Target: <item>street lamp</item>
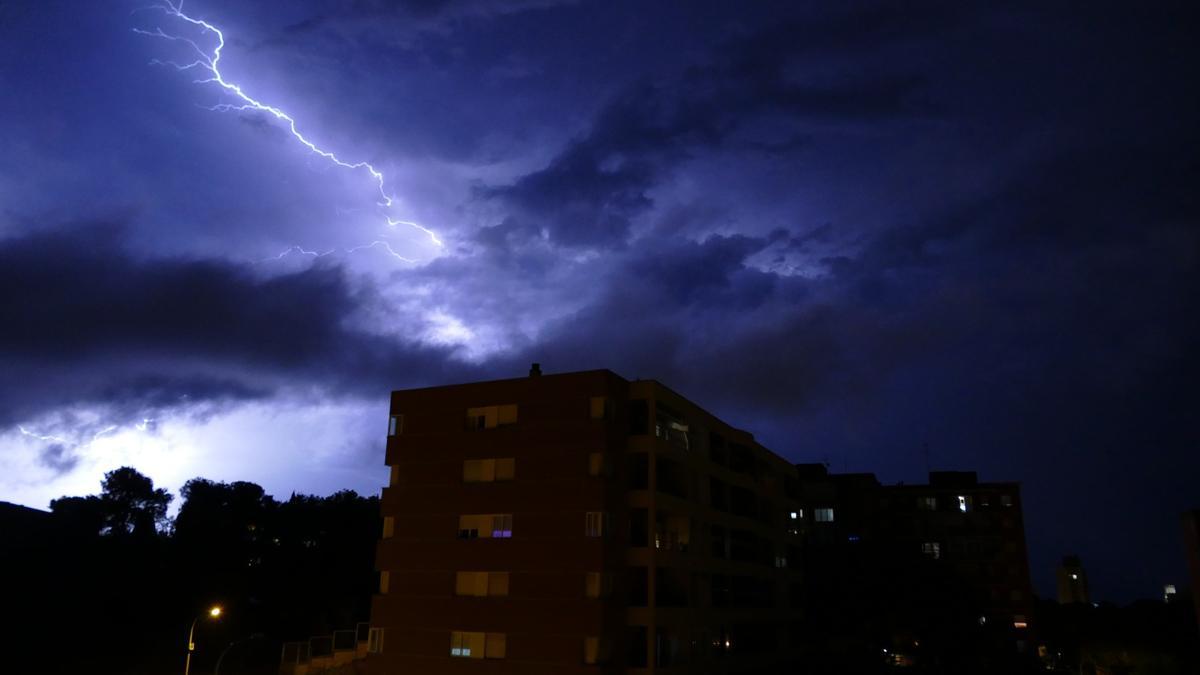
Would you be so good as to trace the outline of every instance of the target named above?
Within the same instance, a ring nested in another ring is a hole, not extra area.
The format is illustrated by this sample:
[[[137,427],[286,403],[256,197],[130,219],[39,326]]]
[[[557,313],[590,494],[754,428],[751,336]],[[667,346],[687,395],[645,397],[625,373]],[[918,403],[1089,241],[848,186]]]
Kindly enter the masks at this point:
[[[194,619],[189,630],[187,658],[185,664],[185,671],[184,675],[189,675],[191,658],[194,650],[194,631],[197,623],[205,614],[201,614]],[[223,611],[221,607],[215,605],[206,612],[207,616],[213,619],[219,618]]]

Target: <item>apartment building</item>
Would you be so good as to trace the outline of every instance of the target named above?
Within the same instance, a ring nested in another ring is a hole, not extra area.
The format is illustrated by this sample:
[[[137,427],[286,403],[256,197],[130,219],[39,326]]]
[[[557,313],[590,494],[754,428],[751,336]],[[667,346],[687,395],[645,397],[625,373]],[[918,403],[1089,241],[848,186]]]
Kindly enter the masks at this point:
[[[838,662],[849,654],[870,654],[900,667],[936,658],[944,664],[957,655],[963,667],[983,667],[981,659],[992,665],[1025,659],[1033,651],[1031,633],[1033,599],[1018,484],[1009,482],[983,483],[974,472],[930,472],[928,484],[883,485],[870,473],[830,474],[822,464],[797,465],[804,512],[813,516],[802,521],[802,554],[806,581],[800,603],[807,607],[805,634],[818,651]]]
[[[1077,555],[1069,555],[1063,557],[1061,562],[1056,571],[1057,600],[1059,604],[1091,604],[1087,575],[1080,559]]]
[[[544,376],[536,365],[524,378],[392,392],[386,454],[391,478],[380,503],[385,524],[376,559],[381,583],[372,604],[368,665],[371,675],[475,673],[533,675],[575,673],[777,673],[798,662],[801,622],[799,545],[803,518],[795,467],[757,444],[751,434],[731,427],[657,381],[628,381],[605,369]]]

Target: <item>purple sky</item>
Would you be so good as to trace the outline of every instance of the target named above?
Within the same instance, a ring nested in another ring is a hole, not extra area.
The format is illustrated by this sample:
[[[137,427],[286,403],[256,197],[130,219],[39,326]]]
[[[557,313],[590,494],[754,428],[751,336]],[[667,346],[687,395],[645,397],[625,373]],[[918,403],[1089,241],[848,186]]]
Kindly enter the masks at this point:
[[[658,378],[794,461],[828,461],[835,471],[873,471],[886,481],[923,481],[926,449],[933,469],[978,470],[983,479],[1022,481],[1033,577],[1046,594],[1058,556],[1080,553],[1099,597],[1123,601],[1185,582],[1178,513],[1200,505],[1198,318],[1200,107],[1195,5],[908,3],[597,2],[444,0],[249,3],[191,0],[183,11],[224,31],[221,77],[293,118],[301,135],[349,164],[367,162],[382,174],[386,206],[368,169],[341,167],[305,148],[280,119],[262,112],[210,109],[240,102],[199,68],[175,69],[198,58],[188,43],[135,32],[162,30],[211,53],[217,36],[144,2],[0,2],[0,498],[40,507],[59,495],[96,492],[103,471],[131,464],[174,491],[190,477],[255,480],[277,495],[380,487],[388,390],[523,374],[533,360],[549,372],[608,367],[627,377]]]

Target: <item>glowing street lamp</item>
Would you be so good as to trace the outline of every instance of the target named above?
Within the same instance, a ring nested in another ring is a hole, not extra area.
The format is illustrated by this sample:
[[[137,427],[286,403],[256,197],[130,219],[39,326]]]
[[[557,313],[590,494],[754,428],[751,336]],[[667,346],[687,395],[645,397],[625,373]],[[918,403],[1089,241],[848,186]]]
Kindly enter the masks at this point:
[[[185,664],[185,671],[184,675],[189,675],[191,658],[194,650],[194,631],[197,623],[204,614],[197,616],[193,621],[189,631],[187,656]],[[205,612],[212,619],[218,619],[221,615],[223,610],[220,606],[215,605]]]

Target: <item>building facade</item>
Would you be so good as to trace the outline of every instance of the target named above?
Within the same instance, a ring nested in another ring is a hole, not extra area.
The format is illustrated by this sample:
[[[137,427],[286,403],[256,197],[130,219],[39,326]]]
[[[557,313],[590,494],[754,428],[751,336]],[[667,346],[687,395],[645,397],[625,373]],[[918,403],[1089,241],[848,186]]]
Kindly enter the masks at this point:
[[[1183,537],[1191,581],[1191,593],[1195,609],[1197,623],[1200,627],[1200,509],[1184,512],[1182,519],[1183,523]]]
[[[811,648],[810,662],[835,667],[841,663],[867,669],[877,657],[899,667],[936,661],[971,671],[986,672],[1027,661],[1033,649],[1031,634],[1033,596],[1029,574],[1019,490],[1017,483],[982,483],[973,472],[930,472],[928,485],[883,485],[870,473],[830,474],[822,464],[798,464],[802,502],[801,536],[804,583],[800,604],[806,608],[804,633]]]
[[[1064,556],[1056,572],[1057,601],[1061,604],[1090,604],[1091,600],[1086,572],[1079,557],[1075,555]]]
[[[376,555],[381,585],[372,605],[368,668],[372,674],[508,673],[526,675],[574,673],[777,673],[799,661],[801,620],[800,524],[803,517],[795,467],[756,443],[752,435],[727,425],[656,381],[628,381],[606,370],[542,376],[536,366],[526,378],[393,392],[386,455],[391,477],[381,500],[385,528]]]

